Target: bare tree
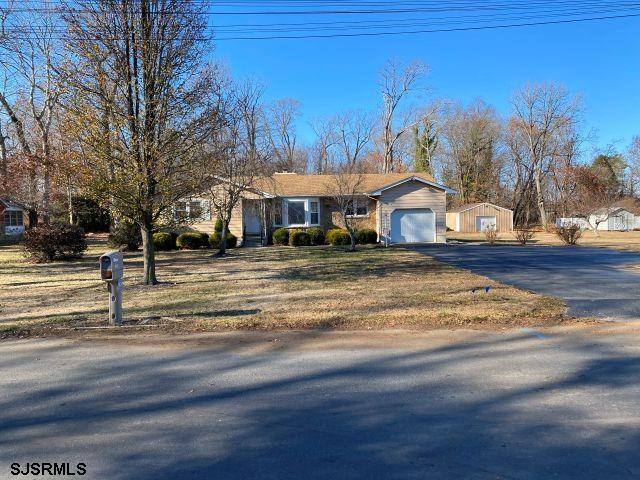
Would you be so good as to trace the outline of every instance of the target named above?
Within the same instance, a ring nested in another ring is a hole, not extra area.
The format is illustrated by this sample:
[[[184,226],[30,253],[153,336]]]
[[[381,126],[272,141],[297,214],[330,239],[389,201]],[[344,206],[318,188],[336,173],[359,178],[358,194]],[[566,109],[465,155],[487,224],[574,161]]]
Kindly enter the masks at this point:
[[[217,255],[222,256],[226,251],[226,242],[233,209],[237,207],[244,193],[252,191],[256,179],[265,172],[268,152],[265,147],[266,139],[266,129],[262,123],[263,116],[260,87],[249,81],[232,89],[225,106],[225,120],[222,128],[215,130],[216,135],[212,144],[214,154],[212,158],[214,172],[211,193],[213,207],[222,223],[221,238]]]
[[[512,103],[513,114],[511,121],[512,132],[522,140],[519,146],[519,155],[525,155],[530,166],[538,211],[541,224],[546,227],[548,223],[544,184],[547,176],[551,170],[554,162],[560,158],[563,142],[563,138],[567,138],[566,132],[576,128],[580,109],[578,99],[569,95],[564,88],[554,84],[525,85],[513,96]]]
[[[272,149],[273,161],[273,166],[276,171],[284,171],[301,173],[305,173],[307,167],[305,152],[299,147],[295,123],[299,116],[300,104],[296,99],[286,98],[277,101],[271,104],[268,109],[269,117],[269,137]]]
[[[47,6],[47,2],[33,2],[31,8],[15,10],[20,13],[12,14],[10,9],[3,11],[3,26],[12,28],[12,35],[4,36],[0,46],[8,54],[2,56],[2,66],[11,78],[12,82],[5,82],[5,86],[12,86],[14,91],[9,93],[6,89],[0,89],[0,105],[10,120],[23,158],[30,164],[31,176],[29,201],[31,208],[42,213],[42,218],[45,223],[49,222],[51,210],[51,199],[52,181],[55,171],[54,147],[52,143],[52,130],[60,105],[60,98],[63,92],[63,83],[57,71],[62,61],[60,54],[62,49],[56,29],[56,20],[54,12]],[[41,195],[37,195],[41,183]]]
[[[315,140],[311,148],[311,153],[312,163],[311,167],[313,172],[317,174],[323,174],[328,172],[332,163],[332,158],[333,148],[338,142],[333,118],[321,118],[316,120],[311,124],[315,134]]]
[[[634,137],[626,155],[626,161],[628,170],[627,189],[629,195],[635,197],[640,197],[640,135],[635,137]]]
[[[616,211],[615,205],[621,198],[619,190],[611,187],[606,180],[606,173],[603,167],[598,165],[592,166],[585,166],[583,165],[570,168],[570,174],[575,186],[573,193],[570,199],[572,211],[572,216],[584,219],[597,236],[599,225],[609,220]]]
[[[92,186],[119,215],[136,223],[142,231],[145,285],[156,285],[155,256],[152,233],[168,216],[176,201],[202,189],[204,158],[201,148],[215,124],[216,93],[219,88],[217,70],[203,67],[206,50],[206,2],[194,2],[187,0],[79,0],[65,6],[65,19],[70,33],[68,43],[74,67],[66,73],[79,105],[66,105],[74,113],[78,124],[83,125],[81,141],[91,156],[91,172]]]
[[[421,83],[428,72],[428,66],[416,60],[402,67],[393,59],[388,61],[380,74],[379,84],[383,103],[382,122],[383,168],[384,173],[395,171],[395,147],[402,135],[424,117],[409,109],[403,109],[403,105],[412,93],[422,88]]]
[[[477,100],[467,107],[454,104],[443,110],[441,134],[443,142],[441,150],[442,175],[445,181],[455,186],[458,192],[458,200],[462,203],[491,201],[496,203],[500,185],[503,166],[502,143],[502,124],[495,111],[481,100]]]
[[[364,176],[361,165],[358,163],[345,162],[333,168],[333,172],[325,185],[325,194],[333,203],[340,218],[342,225],[348,232],[350,239],[350,244],[349,251],[355,251],[356,247],[354,218],[352,214],[355,208],[356,201],[363,196],[363,188]]]
[[[350,111],[336,115],[333,121],[335,130],[336,146],[338,150],[337,156],[340,160],[340,162],[354,167],[358,165],[369,144],[374,133],[375,125],[370,114],[362,111]]]

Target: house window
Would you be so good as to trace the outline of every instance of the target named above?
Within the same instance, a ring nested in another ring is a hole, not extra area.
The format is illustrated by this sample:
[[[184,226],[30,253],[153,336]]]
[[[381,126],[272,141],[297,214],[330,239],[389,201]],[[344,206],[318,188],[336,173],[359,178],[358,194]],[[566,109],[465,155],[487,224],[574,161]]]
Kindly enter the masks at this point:
[[[310,204],[310,223],[314,225],[315,225],[319,224],[319,203],[316,201],[311,201]]]
[[[195,201],[190,201],[189,206],[189,216],[190,220],[195,221],[200,220],[204,220],[204,210],[202,206],[202,201],[193,200]]]
[[[275,200],[274,203],[274,209],[273,213],[274,223],[275,225],[279,226],[283,224],[283,217],[282,213],[283,207],[283,202],[280,200]]]
[[[288,204],[288,225],[305,225],[305,201],[289,201]]]
[[[188,212],[187,203],[188,202],[182,201],[175,203],[174,214],[175,219],[181,221],[186,219],[188,215]]]
[[[346,213],[349,216],[361,217],[368,216],[368,203],[367,199],[359,199],[355,198],[351,204],[347,206]]]
[[[5,226],[18,227],[23,226],[23,211],[9,210],[5,212]]]

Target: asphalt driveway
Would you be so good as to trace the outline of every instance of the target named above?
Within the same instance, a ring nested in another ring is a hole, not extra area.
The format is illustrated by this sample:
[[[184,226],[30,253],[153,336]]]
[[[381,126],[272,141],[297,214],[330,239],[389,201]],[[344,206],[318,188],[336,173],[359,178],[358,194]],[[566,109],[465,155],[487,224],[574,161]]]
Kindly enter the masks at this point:
[[[432,256],[439,260],[461,268],[467,269],[501,282],[542,294],[561,298],[566,301],[571,315],[625,320],[640,318],[640,254],[600,248],[529,246],[449,245],[436,247],[418,247],[417,250]]]

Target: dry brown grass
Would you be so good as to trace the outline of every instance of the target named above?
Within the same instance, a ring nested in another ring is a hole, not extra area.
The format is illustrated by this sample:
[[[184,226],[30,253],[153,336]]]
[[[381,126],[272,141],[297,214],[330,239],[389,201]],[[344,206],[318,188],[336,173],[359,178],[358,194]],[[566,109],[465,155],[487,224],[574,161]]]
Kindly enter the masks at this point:
[[[423,329],[464,327],[479,328],[500,326],[547,325],[563,322],[563,302],[499,284],[477,275],[442,264],[416,252],[402,249],[362,248],[352,254],[339,249],[316,247],[303,248],[272,247],[260,249],[235,249],[228,257],[213,259],[209,250],[160,253],[158,257],[158,275],[163,284],[153,287],[140,286],[141,256],[138,252],[125,255],[124,310],[127,323],[136,324],[146,319],[166,331],[188,332],[233,329],[295,329],[318,328],[363,329],[401,328]],[[105,325],[107,308],[105,286],[97,278],[97,256],[108,248],[103,244],[94,242],[82,261],[38,265],[25,263],[16,247],[0,246],[0,328],[7,336],[10,332],[43,333],[56,331],[61,327]],[[493,285],[489,293],[471,293],[472,288]]]
[[[622,232],[616,232],[600,231],[597,236],[593,231],[586,231],[577,244],[584,246],[611,248],[621,250],[640,252],[640,231]],[[536,232],[533,238],[527,244],[538,245],[565,245],[554,233],[542,232]],[[483,233],[467,233],[447,232],[447,240],[472,241],[485,241]],[[517,244],[514,233],[502,233],[496,243],[499,244]]]

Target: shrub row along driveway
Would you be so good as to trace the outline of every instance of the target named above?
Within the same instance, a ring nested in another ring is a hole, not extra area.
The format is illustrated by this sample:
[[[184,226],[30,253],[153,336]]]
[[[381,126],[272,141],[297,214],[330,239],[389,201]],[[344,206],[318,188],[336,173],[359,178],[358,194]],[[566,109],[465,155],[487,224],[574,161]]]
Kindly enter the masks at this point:
[[[640,318],[640,254],[606,249],[577,247],[499,246],[490,247],[485,245],[449,245],[445,247],[420,247],[416,249],[438,260],[479,273],[495,280],[546,295],[562,298],[569,306],[569,314],[577,316],[623,319]]]

